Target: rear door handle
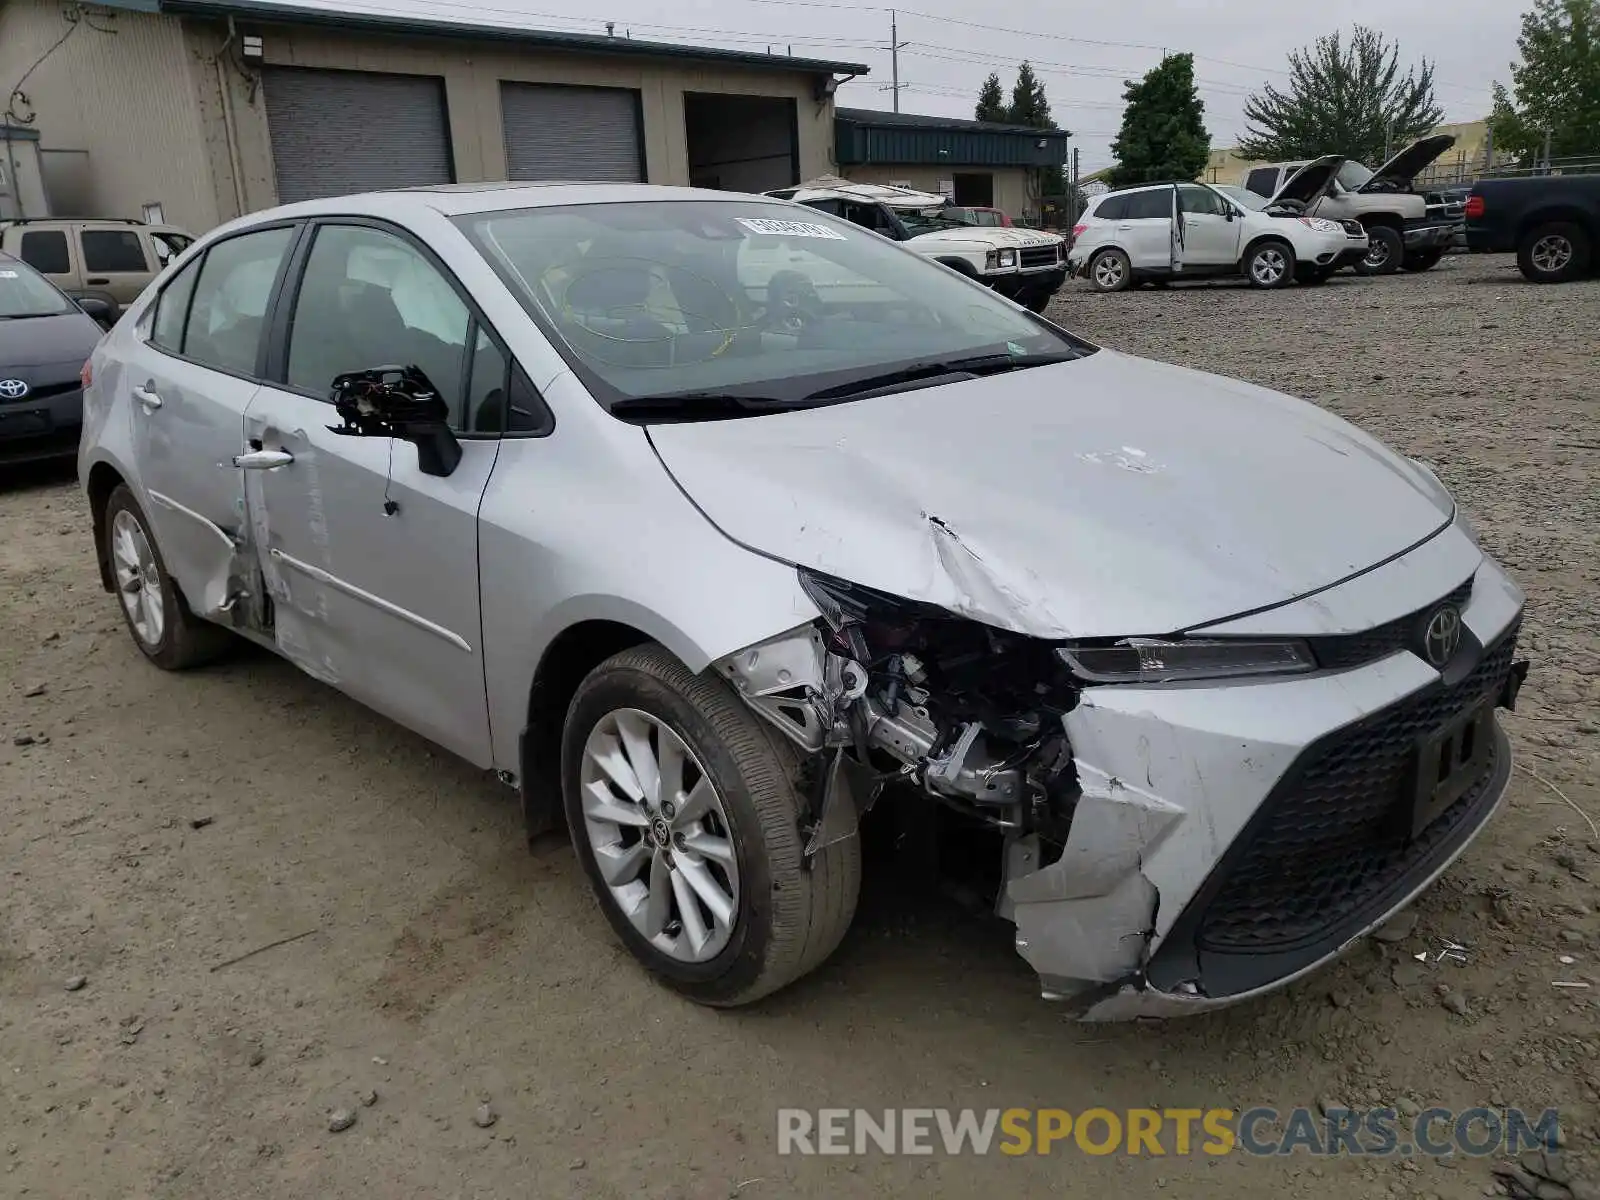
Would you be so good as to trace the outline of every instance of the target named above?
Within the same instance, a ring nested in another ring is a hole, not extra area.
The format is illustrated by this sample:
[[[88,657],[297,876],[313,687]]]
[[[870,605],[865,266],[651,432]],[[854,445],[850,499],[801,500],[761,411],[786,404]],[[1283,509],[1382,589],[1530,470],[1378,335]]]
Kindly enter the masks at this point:
[[[1132,230],[1133,226],[1128,223],[1117,224],[1116,228],[1120,231],[1125,231]]]
[[[161,407],[163,403],[162,398],[148,385],[144,387],[135,386],[132,390],[134,396],[147,412],[153,412]]]
[[[109,279],[105,278],[89,278],[85,280],[87,285],[94,286],[105,286],[109,284]]]
[[[292,464],[294,460],[292,453],[282,450],[255,449],[233,457],[232,463],[237,468],[247,470],[270,470]]]

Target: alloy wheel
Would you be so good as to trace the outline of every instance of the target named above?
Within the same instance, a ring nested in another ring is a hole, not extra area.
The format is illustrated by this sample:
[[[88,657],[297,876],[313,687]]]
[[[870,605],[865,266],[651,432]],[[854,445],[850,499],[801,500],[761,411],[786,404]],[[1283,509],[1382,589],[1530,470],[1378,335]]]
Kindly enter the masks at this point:
[[[1379,269],[1386,265],[1390,256],[1390,248],[1387,242],[1377,237],[1372,237],[1365,260],[1365,265],[1373,269]]]
[[[1573,247],[1569,239],[1559,234],[1548,234],[1538,239],[1532,249],[1530,256],[1535,267],[1543,274],[1556,274],[1566,269],[1573,257]]]
[[[1274,246],[1268,246],[1257,252],[1251,263],[1251,273],[1254,280],[1261,284],[1270,286],[1279,282],[1283,279],[1288,269],[1288,260],[1283,251]]]
[[[125,508],[117,511],[112,522],[111,548],[118,592],[135,635],[147,646],[154,647],[161,642],[165,626],[164,603],[159,574],[148,537],[136,517]]]
[[[1100,257],[1094,265],[1094,276],[1096,284],[1107,291],[1114,288],[1123,280],[1124,270],[1122,259],[1115,254],[1107,254]]]
[[[718,789],[684,740],[664,722],[642,710],[627,708],[611,711],[595,724],[586,740],[580,772],[581,801],[585,830],[599,873],[620,911],[655,948],[679,962],[696,963],[712,959],[728,945],[739,910],[739,872],[729,821]]]

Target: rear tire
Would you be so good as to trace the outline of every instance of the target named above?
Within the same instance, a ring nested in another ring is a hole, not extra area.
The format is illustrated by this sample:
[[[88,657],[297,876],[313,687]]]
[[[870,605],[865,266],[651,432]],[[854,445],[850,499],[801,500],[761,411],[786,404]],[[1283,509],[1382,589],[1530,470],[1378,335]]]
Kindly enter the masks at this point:
[[[1297,268],[1293,249],[1288,243],[1274,238],[1269,238],[1254,245],[1246,253],[1243,264],[1243,272],[1253,286],[1264,289],[1276,289],[1284,286],[1295,277]]]
[[[1098,251],[1090,261],[1088,273],[1094,290],[1104,293],[1126,291],[1133,283],[1131,261],[1124,251],[1114,247]]]
[[[1519,268],[1525,277],[1534,283],[1557,283],[1575,280],[1587,274],[1591,263],[1592,247],[1588,234],[1581,226],[1567,222],[1552,222],[1534,227],[1520,240],[1517,253]]]
[[[635,958],[667,986],[702,1004],[728,1007],[751,1003],[809,973],[836,949],[853,919],[860,881],[860,840],[854,836],[826,847],[806,861],[797,752],[754,714],[722,680],[708,674],[695,675],[660,645],[646,644],[621,652],[601,664],[580,684],[568,710],[563,737],[562,794],[575,849],[607,920]],[[674,754],[681,765],[678,801],[645,782]],[[642,792],[637,801],[603,763],[621,758],[620,774]],[[664,890],[660,910],[652,910],[657,886]],[[720,891],[704,890],[708,876]]]
[[[1386,225],[1368,226],[1369,247],[1368,256],[1354,266],[1358,274],[1370,276],[1391,274],[1399,270],[1404,256],[1403,240],[1398,230]]]
[[[111,564],[113,582],[124,620],[135,643],[148,659],[165,670],[180,670],[202,665],[219,657],[233,645],[233,634],[224,628],[194,616],[167,569],[144,514],[130,488],[120,483],[107,498],[103,524],[106,560]]]

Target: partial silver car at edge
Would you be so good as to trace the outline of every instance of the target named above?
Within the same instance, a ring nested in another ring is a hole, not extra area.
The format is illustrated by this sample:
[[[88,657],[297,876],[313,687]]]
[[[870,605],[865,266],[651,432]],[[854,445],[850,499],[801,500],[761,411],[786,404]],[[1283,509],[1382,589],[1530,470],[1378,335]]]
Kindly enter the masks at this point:
[[[843,220],[772,199],[637,185],[465,186],[317,201],[259,213],[214,231],[171,265],[92,355],[81,460],[103,575],[144,655],[167,669],[199,664],[243,636],[520,788],[531,835],[565,818],[585,872],[619,937],[648,969],[696,1001],[728,1006],[758,999],[823,963],[851,924],[861,871],[859,819],[876,802],[991,839],[997,907],[1049,997],[1070,997],[1092,1019],[1199,1011],[1272,989],[1326,961],[1425,889],[1485,824],[1504,792],[1511,756],[1493,710],[1512,704],[1527,667],[1515,654],[1523,594],[1483,551],[1436,476],[1315,406],[1238,382],[1096,348],[951,271]]]

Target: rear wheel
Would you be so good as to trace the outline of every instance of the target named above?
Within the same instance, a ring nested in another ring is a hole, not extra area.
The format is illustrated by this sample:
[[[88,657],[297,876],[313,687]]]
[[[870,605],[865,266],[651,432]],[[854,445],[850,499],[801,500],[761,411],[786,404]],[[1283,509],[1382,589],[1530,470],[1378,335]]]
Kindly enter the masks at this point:
[[[1097,253],[1091,261],[1089,271],[1092,286],[1098,292],[1119,292],[1127,289],[1132,282],[1131,261],[1125,252],[1116,248],[1108,248]]]
[[[1260,242],[1248,251],[1244,263],[1244,273],[1253,286],[1265,289],[1280,288],[1294,278],[1296,270],[1295,258],[1292,248],[1285,242],[1273,239]]]
[[[1443,248],[1431,248],[1406,255],[1403,261],[1404,269],[1409,272],[1422,272],[1431,269],[1441,261],[1445,252]]]
[[[1518,265],[1526,278],[1536,283],[1553,283],[1570,281],[1585,275],[1589,269],[1592,247],[1586,231],[1578,225],[1567,222],[1554,222],[1535,227],[1523,236],[1518,248]]]
[[[112,567],[113,580],[127,627],[140,650],[155,664],[167,670],[185,669],[214,660],[231,647],[231,632],[194,616],[167,570],[145,516],[128,486],[119,484],[107,499],[104,524],[105,554]]]
[[[1386,225],[1375,225],[1367,228],[1369,247],[1366,257],[1354,267],[1357,273],[1364,275],[1382,275],[1391,274],[1398,270],[1404,257],[1403,240],[1398,230]]]
[[[837,947],[853,917],[860,880],[860,842],[856,836],[833,843],[806,860],[797,756],[717,677],[694,674],[664,648],[646,644],[617,654],[596,668],[579,687],[567,713],[562,756],[563,797],[575,848],[605,915],[629,951],[666,985],[703,1004],[733,1006],[753,1002],[813,970]]]

